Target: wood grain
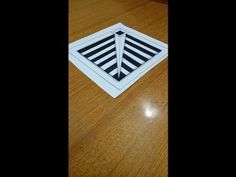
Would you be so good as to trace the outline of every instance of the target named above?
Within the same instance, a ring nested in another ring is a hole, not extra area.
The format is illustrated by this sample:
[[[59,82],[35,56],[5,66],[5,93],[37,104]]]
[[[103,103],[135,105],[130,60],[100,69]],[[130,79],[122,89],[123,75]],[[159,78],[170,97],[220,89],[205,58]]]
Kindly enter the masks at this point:
[[[168,82],[168,61],[164,60],[141,78],[131,87],[115,99],[107,94],[76,68],[73,64],[69,63],[69,177],[168,177],[168,160],[167,146],[168,129],[167,125],[168,119],[168,90],[167,86]],[[152,0],[69,0],[69,41],[72,42],[86,36],[119,22],[155,38],[167,43],[168,39],[167,31],[168,9],[168,5]]]

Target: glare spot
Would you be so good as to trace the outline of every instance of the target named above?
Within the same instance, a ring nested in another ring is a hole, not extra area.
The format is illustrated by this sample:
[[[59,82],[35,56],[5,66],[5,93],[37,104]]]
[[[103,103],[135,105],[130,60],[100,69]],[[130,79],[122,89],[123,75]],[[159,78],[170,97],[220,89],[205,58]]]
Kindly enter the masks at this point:
[[[146,116],[148,117],[152,117],[153,116],[153,112],[150,108],[146,108],[145,113]]]
[[[149,119],[153,119],[153,118],[157,117],[157,115],[158,111],[156,107],[151,106],[150,104],[146,104],[145,106],[144,104],[144,111],[145,117]]]

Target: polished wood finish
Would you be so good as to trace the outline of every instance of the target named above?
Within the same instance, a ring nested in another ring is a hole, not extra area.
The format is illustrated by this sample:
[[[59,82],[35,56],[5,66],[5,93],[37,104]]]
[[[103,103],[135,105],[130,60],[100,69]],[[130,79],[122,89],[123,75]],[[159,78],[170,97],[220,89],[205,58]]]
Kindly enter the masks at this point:
[[[167,159],[168,155],[167,151],[168,129],[167,125],[168,119],[168,103],[167,99],[168,95],[167,83],[168,77],[168,60],[164,61],[147,73],[132,86],[118,97],[115,99],[107,94],[76,68],[73,64],[69,63],[69,177],[167,177],[168,162]],[[91,34],[116,23],[121,22],[128,26],[155,38],[167,43],[168,38],[167,33],[167,4],[159,3],[153,0],[69,0],[69,41],[71,42]]]

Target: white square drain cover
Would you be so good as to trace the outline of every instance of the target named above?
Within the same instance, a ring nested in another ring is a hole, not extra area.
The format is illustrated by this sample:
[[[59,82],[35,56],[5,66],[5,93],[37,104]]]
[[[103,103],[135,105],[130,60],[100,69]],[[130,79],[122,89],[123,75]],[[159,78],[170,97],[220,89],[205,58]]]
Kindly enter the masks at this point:
[[[120,23],[117,24],[112,26],[82,39],[76,41],[69,44],[69,60],[79,69],[99,86],[114,98],[121,94],[124,91],[147,72],[168,56],[168,45],[124,25]]]

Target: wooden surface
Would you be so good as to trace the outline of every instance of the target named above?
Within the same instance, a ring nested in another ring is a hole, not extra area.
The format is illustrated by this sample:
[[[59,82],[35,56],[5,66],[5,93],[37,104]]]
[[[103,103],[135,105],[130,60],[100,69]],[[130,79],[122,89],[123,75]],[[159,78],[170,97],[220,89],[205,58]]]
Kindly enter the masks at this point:
[[[168,61],[166,59],[142,77],[131,87],[115,99],[107,94],[83,74],[73,65],[69,63],[69,177],[167,177],[168,163],[167,143],[168,139],[168,129],[167,125],[168,119],[168,104],[167,100],[168,96],[167,82],[168,78]],[[69,41],[71,42],[91,34],[119,22],[155,38],[167,43],[168,38],[167,33],[167,4],[163,4],[153,0],[69,0]]]

